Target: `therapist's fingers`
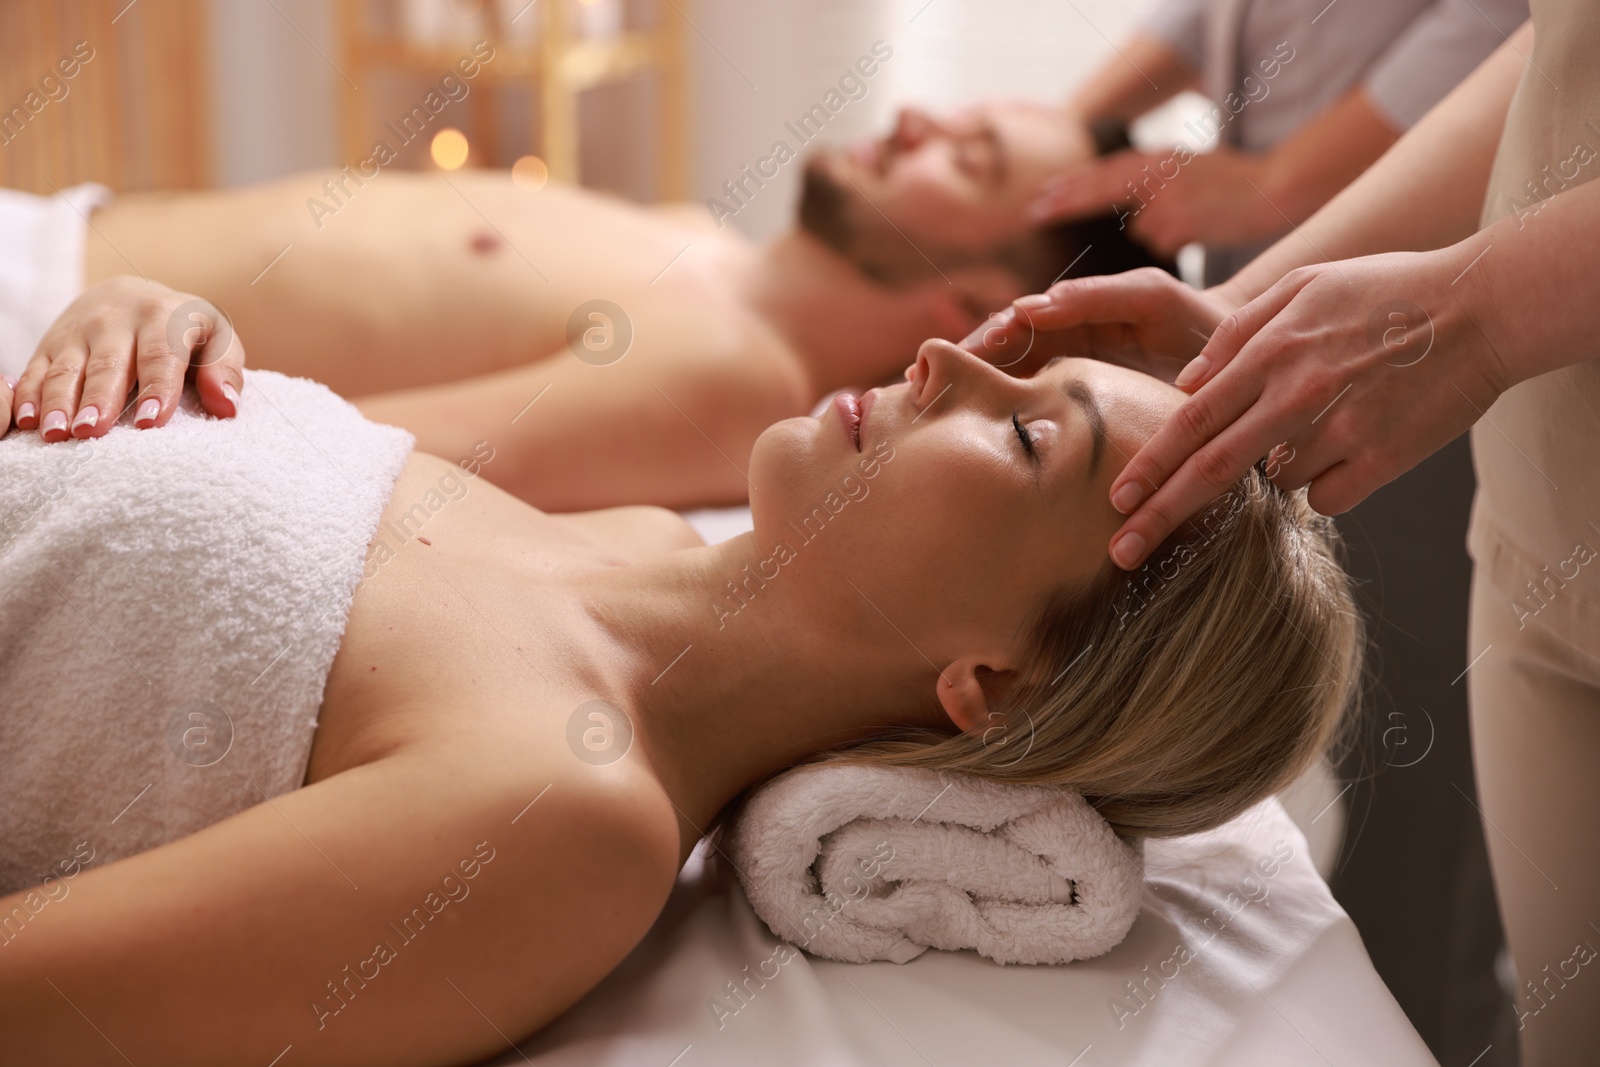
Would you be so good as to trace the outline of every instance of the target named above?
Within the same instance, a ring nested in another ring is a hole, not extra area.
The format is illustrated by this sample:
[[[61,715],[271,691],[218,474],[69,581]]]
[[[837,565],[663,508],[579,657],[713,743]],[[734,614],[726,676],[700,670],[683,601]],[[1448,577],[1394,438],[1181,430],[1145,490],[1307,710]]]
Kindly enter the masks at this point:
[[[1134,197],[1129,188],[1142,173],[1143,168],[1159,158],[1152,154],[1126,150],[1067,172],[1045,186],[1027,208],[1027,215],[1035,224],[1108,214],[1117,205],[1130,202]]]
[[[1191,451],[1178,465],[1174,473],[1154,490],[1112,537],[1109,548],[1113,561],[1125,570],[1133,570],[1143,563],[1154,549],[1205,506],[1232,488],[1238,480],[1283,438],[1284,428],[1269,421],[1262,407],[1257,406],[1250,416],[1227,420],[1223,432],[1207,435],[1207,443]],[[1166,431],[1187,432],[1189,423],[1177,415],[1151,441],[1159,450],[1169,446],[1157,439]]]
[[[1146,267],[1116,274],[1090,276],[1057,282],[1040,296],[1022,297],[1013,303],[1027,312],[1038,329],[1057,329],[1084,323],[1127,322],[1144,322],[1170,311],[1177,294],[1193,292],[1165,271],[1155,267]],[[1207,323],[1206,334],[1212,324]]]
[[[1192,394],[1214,378],[1232,362],[1252,339],[1287,307],[1308,281],[1310,276],[1294,272],[1280,281],[1256,299],[1244,305],[1218,323],[1200,352],[1181,370],[1173,384]]]
[[[1310,484],[1306,502],[1321,515],[1338,515],[1350,510],[1367,497],[1377,485],[1385,483],[1397,475],[1379,475],[1368,469],[1358,459],[1340,461],[1318,475]]]
[[[1047,357],[1066,354],[1089,355],[1087,338],[1071,333],[1083,327],[1111,324],[1137,327],[1171,312],[1180,293],[1173,286],[1192,293],[1164,271],[1154,268],[1142,268],[1120,274],[1084,277],[1055,283],[1044,293],[1017,298],[1011,306],[995,314],[960,342],[960,348],[998,364],[1022,351]]]

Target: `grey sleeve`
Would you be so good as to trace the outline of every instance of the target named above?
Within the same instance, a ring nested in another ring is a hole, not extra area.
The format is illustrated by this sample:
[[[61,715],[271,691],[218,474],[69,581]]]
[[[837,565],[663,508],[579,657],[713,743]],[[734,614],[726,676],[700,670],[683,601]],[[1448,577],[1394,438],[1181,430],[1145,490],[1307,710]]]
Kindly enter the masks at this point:
[[[1402,133],[1412,126],[1460,82],[1529,17],[1527,0],[1439,0],[1421,12],[1374,62],[1367,72],[1364,87],[1377,112]]]
[[[1208,0],[1164,0],[1140,23],[1140,29],[1165,44],[1174,51],[1191,70],[1200,75],[1205,69],[1203,53],[1203,22]]]

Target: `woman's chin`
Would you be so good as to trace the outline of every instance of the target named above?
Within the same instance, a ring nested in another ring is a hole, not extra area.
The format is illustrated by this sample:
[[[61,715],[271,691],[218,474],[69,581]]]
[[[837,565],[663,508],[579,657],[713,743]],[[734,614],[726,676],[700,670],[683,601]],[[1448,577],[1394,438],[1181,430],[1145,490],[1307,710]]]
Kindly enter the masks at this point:
[[[830,424],[830,419],[799,416],[775,423],[765,429],[757,439],[751,453],[748,474],[752,512],[778,518],[779,524],[789,505],[816,495],[811,489],[834,480],[849,447],[838,427]],[[829,433],[839,437],[837,441],[829,441]]]

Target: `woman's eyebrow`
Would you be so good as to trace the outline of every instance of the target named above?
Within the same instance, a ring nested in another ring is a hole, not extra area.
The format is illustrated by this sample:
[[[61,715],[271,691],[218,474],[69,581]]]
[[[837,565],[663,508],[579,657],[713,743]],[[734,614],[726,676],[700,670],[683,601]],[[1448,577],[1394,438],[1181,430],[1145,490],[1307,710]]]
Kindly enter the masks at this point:
[[[1089,426],[1092,439],[1091,459],[1089,469],[1089,480],[1094,481],[1106,444],[1105,422],[1102,411],[1093,393],[1082,379],[1073,379],[1064,388],[1064,393],[1080,407]]]

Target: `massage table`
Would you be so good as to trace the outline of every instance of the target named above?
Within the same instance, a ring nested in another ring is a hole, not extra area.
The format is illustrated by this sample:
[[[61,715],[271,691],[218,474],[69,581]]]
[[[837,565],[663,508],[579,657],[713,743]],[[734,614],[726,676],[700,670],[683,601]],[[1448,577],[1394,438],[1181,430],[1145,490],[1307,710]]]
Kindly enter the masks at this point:
[[[1103,957],[1057,966],[998,965],[973,953],[930,950],[908,963],[841,964],[797,954],[773,956],[779,943],[750,909],[725,859],[701,843],[681,874],[667,906],[644,941],[605,981],[546,1030],[490,1062],[496,1067],[534,1063],[544,1067],[703,1067],[710,1065],[917,1067],[1002,1064],[1014,1067],[1153,1067],[1169,1065],[1406,1067],[1436,1063],[1373,969],[1357,932],[1307,858],[1305,840],[1274,797],[1210,834],[1147,843],[1143,908],[1124,942]],[[777,971],[764,982],[750,979],[737,1000],[726,985]]]
[[[971,952],[928,951],[907,963],[844,964],[786,952],[749,906],[727,859],[702,840],[681,873],[664,911],[643,941],[609,977],[544,1031],[488,1062],[495,1067],[707,1067],[717,1065],[781,1067],[948,1067],[1001,1064],[1011,1067],[1250,1067],[1378,1067],[1409,1067],[1436,1063],[1371,965],[1357,930],[1311,862],[1305,838],[1274,796],[1213,832],[1147,843],[1143,907],[1125,941],[1104,956],[1057,966],[998,965]],[[750,528],[747,508],[691,513],[688,517],[709,543]]]

